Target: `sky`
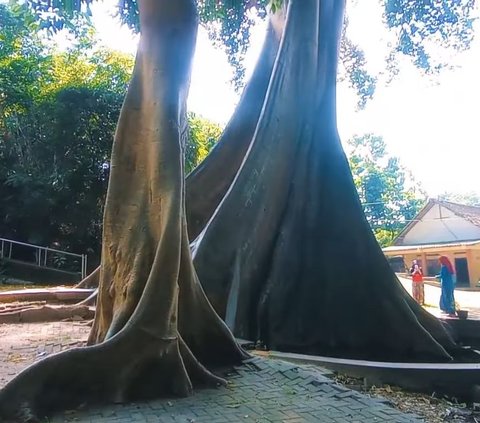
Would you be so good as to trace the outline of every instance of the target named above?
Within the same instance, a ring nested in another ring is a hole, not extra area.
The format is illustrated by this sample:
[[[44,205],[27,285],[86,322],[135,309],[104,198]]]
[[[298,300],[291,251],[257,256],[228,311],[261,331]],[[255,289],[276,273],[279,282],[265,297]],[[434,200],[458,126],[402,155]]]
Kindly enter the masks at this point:
[[[389,153],[399,157],[403,165],[410,171],[421,188],[432,198],[446,192],[462,194],[474,193],[480,196],[480,115],[478,102],[480,97],[480,22],[476,21],[475,28],[476,37],[469,51],[457,53],[440,51],[454,68],[443,71],[434,77],[426,77],[405,58],[400,60],[400,73],[391,83],[378,85],[373,99],[368,102],[364,110],[356,109],[357,99],[354,91],[343,83],[338,85],[338,100],[337,109],[339,133],[344,142],[353,136],[369,133],[383,136]],[[188,105],[190,110],[223,125],[228,121],[239,98],[231,83],[232,70],[223,52],[213,47],[205,31],[201,29],[198,38]],[[387,31],[382,21],[381,8],[378,1],[352,1],[347,1],[347,12],[349,19],[348,33],[351,38],[364,49],[369,69],[375,72],[385,69],[385,49],[393,34]],[[114,0],[108,0],[93,7],[94,20],[99,36],[106,45],[112,48],[132,53],[136,50],[137,38],[111,18]],[[252,71],[261,48],[266,26],[260,22],[252,31],[251,45],[245,59],[247,78]],[[477,11],[480,17],[480,2],[476,2]]]

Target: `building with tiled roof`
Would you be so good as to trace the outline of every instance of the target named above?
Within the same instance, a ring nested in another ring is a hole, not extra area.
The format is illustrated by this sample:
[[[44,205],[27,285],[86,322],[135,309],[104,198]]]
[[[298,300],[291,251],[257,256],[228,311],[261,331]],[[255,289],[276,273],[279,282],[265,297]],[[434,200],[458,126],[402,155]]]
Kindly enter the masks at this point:
[[[402,258],[408,267],[414,259],[420,260],[425,274],[430,277],[437,274],[439,269],[438,256],[447,255],[455,265],[457,276],[457,286],[475,287],[480,280],[480,207],[466,205],[431,199],[397,237],[392,246],[383,249],[388,258]]]

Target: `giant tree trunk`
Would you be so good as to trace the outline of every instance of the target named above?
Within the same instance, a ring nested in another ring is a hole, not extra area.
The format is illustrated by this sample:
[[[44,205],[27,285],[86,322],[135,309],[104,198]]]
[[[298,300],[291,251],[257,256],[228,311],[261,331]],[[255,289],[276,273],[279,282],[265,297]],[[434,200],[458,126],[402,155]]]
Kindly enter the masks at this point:
[[[410,361],[449,360],[460,352],[440,322],[417,305],[400,285],[384,257],[366,221],[338,135],[336,123],[336,67],[344,7],[343,0],[290,0],[284,31],[270,83],[254,134],[239,170],[212,216],[193,246],[195,266],[212,305],[239,338],[264,341],[271,349],[355,358]],[[203,186],[207,193],[212,187]]]
[[[254,71],[244,90],[239,103],[234,113],[217,144],[203,162],[189,174],[186,180],[186,197],[188,232],[192,240],[196,238],[209,220],[225,195],[235,177],[253,137],[264,102],[265,97],[270,80],[284,24],[284,14],[280,11],[271,17],[265,41]]]
[[[27,420],[29,415],[43,415],[54,408],[70,407],[84,402],[103,401],[120,401],[169,393],[184,395],[190,393],[194,384],[223,382],[203,366],[237,363],[245,356],[226,326],[214,312],[204,294],[192,265],[185,218],[183,163],[183,149],[187,130],[185,106],[190,77],[190,70],[198,23],[194,0],[143,0],[139,2],[142,33],[133,76],[122,110],[115,138],[104,222],[103,245],[98,308],[89,341],[92,346],[70,350],[47,358],[23,371],[0,392],[0,419]]]

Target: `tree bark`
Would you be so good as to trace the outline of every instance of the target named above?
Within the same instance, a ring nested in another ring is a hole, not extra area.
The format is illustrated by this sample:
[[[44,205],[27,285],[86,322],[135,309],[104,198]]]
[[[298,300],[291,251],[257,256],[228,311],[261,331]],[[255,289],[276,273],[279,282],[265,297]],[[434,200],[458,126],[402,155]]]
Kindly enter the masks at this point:
[[[154,396],[168,393],[188,395],[194,384],[216,384],[225,382],[203,366],[239,363],[245,356],[226,326],[215,313],[205,296],[194,270],[190,253],[185,216],[183,162],[183,151],[187,128],[185,107],[198,22],[194,0],[140,0],[139,7],[142,31],[132,80],[121,112],[113,147],[111,172],[104,219],[103,246],[97,312],[89,339],[90,346],[70,350],[47,358],[23,371],[0,391],[0,419],[26,420],[30,415],[42,416],[57,408],[63,408],[96,401],[120,401]]]
[[[84,320],[93,319],[95,311],[86,305],[76,305],[66,306],[62,305],[58,306],[46,305],[33,305],[31,306],[24,306],[18,309],[13,309],[2,311],[0,311],[0,324],[23,323],[34,323],[54,321],[59,321],[69,319],[75,319]]]
[[[87,276],[74,287],[76,288],[97,288],[99,284],[100,270],[100,266],[99,266]]]
[[[186,180],[186,201],[188,230],[191,241],[195,239],[199,234],[213,214],[229,188],[240,166],[253,137],[262,109],[269,84],[283,29],[285,16],[282,10],[271,16],[265,41],[254,71],[242,94],[240,101],[234,113],[217,144],[201,164],[189,174]]]
[[[344,10],[344,0],[290,0],[285,28],[268,90],[255,132],[239,170],[212,217],[193,246],[195,266],[211,303],[239,338],[264,341],[270,349],[353,358],[406,361],[443,361],[459,358],[461,353],[439,321],[419,307],[397,281],[373,235],[365,218],[339,138],[336,123],[336,72],[338,49]],[[203,186],[207,193],[211,186]]]

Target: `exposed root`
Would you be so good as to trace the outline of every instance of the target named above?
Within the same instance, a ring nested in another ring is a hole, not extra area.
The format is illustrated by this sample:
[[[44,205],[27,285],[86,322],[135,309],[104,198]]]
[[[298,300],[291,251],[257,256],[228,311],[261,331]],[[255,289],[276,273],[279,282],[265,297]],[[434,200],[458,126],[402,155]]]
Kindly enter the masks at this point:
[[[47,305],[46,301],[21,302],[17,303],[0,305],[0,323],[32,323],[56,321],[68,320],[72,319],[79,320],[93,319],[94,315],[94,308],[90,307],[95,303],[98,293],[98,288],[89,296],[75,305]]]
[[[23,302],[1,305],[0,306],[0,313],[16,311],[22,310],[28,308],[37,307],[42,306],[46,304],[46,301],[35,301],[31,302]]]
[[[180,338],[180,351],[182,355],[186,369],[192,379],[200,385],[213,386],[218,386],[223,385],[224,387],[227,383],[226,380],[213,374],[196,359],[192,352],[182,338]]]
[[[75,286],[74,288],[98,288],[100,276],[100,266],[97,267],[97,268]]]
[[[216,376],[199,363],[181,337],[169,339],[160,339],[136,328],[130,327],[102,344],[88,347],[75,348],[50,356],[43,360],[34,364],[15,377],[0,393],[0,422],[31,422],[48,416],[56,410],[77,407],[86,402],[119,402],[167,394],[183,396],[190,394],[194,386],[217,386],[226,384],[224,380]],[[138,344],[146,347],[138,350]]]
[[[87,289],[65,288],[36,289],[31,289],[8,291],[0,292],[0,303],[25,302],[37,301],[58,302],[75,302],[82,301],[90,296],[95,291],[92,289]]]
[[[90,306],[95,304],[96,301],[98,296],[98,287],[91,295],[84,300],[76,304],[77,306],[86,305]]]
[[[75,319],[79,320],[92,319],[94,316],[94,310],[86,305],[58,306],[46,305],[41,306],[25,306],[21,308],[10,310],[0,312],[0,323],[6,323],[10,324],[15,323],[33,323],[53,321],[58,321],[70,319]]]

